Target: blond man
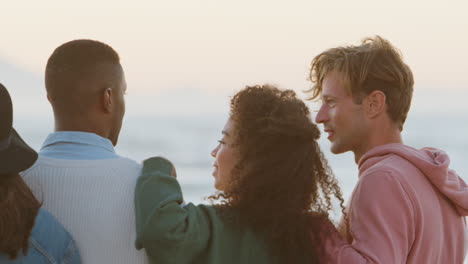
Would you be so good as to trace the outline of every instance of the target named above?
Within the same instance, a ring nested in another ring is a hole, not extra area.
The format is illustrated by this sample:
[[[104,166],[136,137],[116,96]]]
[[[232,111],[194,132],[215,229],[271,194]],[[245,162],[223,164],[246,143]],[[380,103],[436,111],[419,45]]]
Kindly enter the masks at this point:
[[[405,64],[399,51],[388,41],[380,37],[367,38],[358,46],[337,47],[327,50],[315,57],[312,63],[311,78],[314,83],[312,90],[312,99],[321,98],[322,104],[316,116],[316,122],[322,124],[330,142],[332,153],[337,154],[352,151],[359,169],[359,179],[348,205],[347,214],[340,227],[341,234],[346,237],[351,246],[338,247],[336,253],[336,263],[367,263],[392,264],[401,263],[462,264],[465,253],[465,235],[466,225],[464,216],[468,215],[468,187],[454,171],[449,169],[450,159],[444,151],[432,148],[416,149],[404,144],[401,134],[410,107],[413,91],[413,76],[409,67]]]

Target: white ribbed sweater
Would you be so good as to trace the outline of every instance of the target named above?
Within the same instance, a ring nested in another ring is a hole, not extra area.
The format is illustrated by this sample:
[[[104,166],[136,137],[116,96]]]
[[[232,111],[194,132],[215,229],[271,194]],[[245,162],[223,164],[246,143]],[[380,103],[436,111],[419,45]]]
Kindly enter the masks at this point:
[[[134,161],[124,158],[97,160],[69,160],[46,158],[41,155],[33,167],[21,174],[39,200],[43,202],[43,207],[51,212],[65,227],[72,235],[76,242],[84,264],[110,264],[149,263],[143,250],[138,252],[134,246],[136,235],[134,213],[134,190],[137,178],[140,174],[142,166]]]

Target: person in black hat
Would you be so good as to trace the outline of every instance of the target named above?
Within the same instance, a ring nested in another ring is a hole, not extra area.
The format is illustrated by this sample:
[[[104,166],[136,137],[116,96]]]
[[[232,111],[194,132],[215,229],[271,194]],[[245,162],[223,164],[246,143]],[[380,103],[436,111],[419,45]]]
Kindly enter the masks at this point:
[[[9,94],[4,86],[0,83],[0,263],[66,263],[81,263],[80,256],[70,235],[64,228],[51,214],[40,208],[41,204],[35,197],[19,174],[33,165],[38,156],[36,152],[24,142],[12,126],[13,117],[12,102]]]

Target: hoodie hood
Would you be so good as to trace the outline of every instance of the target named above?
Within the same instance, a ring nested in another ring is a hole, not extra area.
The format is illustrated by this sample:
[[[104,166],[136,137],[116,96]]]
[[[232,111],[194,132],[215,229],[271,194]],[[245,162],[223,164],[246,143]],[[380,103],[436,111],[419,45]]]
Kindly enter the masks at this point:
[[[450,158],[444,151],[434,148],[424,148],[419,150],[402,144],[388,144],[373,148],[364,155],[360,160],[358,164],[359,168],[359,176],[366,170],[390,155],[396,155],[408,161],[420,170],[433,185],[446,197],[454,204],[458,212],[462,216],[468,216],[468,185],[458,175],[454,170],[449,169],[450,162]]]

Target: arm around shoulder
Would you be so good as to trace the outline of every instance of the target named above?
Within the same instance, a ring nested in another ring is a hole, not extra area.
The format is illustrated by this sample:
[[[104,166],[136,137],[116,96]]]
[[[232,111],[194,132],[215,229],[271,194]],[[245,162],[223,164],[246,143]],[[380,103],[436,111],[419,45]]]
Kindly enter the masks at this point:
[[[137,233],[136,248],[138,249],[145,248],[148,255],[154,253],[159,255],[171,254],[170,251],[178,251],[182,248],[193,250],[197,248],[188,246],[195,244],[200,246],[208,240],[209,232],[209,218],[202,208],[195,206],[188,206],[182,207],[183,198],[180,186],[176,179],[172,175],[174,167],[168,160],[158,157],[149,159],[144,161],[142,173],[136,184],[135,197],[136,229]]]

